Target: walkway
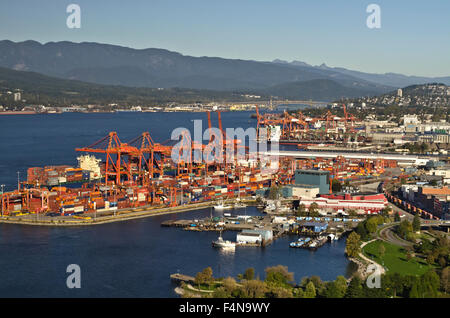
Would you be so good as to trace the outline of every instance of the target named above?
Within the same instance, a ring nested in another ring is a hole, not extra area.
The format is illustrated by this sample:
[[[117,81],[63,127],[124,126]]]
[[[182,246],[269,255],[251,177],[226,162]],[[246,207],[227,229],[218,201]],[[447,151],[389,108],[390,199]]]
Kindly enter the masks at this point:
[[[360,257],[369,263],[375,265],[377,269],[377,272],[381,273],[379,274],[383,274],[386,272],[385,268],[371,259],[363,255],[362,251],[364,247],[364,246],[377,240],[378,239],[374,239],[367,242],[364,242],[361,246],[361,251],[359,254]]]

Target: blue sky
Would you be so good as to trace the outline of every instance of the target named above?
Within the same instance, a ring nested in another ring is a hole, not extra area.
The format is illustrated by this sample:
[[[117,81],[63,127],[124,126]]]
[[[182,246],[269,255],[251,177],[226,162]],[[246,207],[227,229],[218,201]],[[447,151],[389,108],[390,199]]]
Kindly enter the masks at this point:
[[[277,58],[287,60],[299,60],[315,65],[325,63],[330,66],[338,66],[373,73],[395,72],[410,75],[435,76],[450,76],[450,0],[419,1],[415,0],[365,1],[347,0],[343,1],[331,0],[312,1],[308,0],[152,0],[121,1],[115,0],[41,0],[37,1],[3,0],[0,4],[0,39],[19,41],[32,39],[40,42],[61,41],[109,43],[137,48],[162,48],[194,56],[212,56],[269,61]],[[81,6],[81,29],[69,29],[66,25],[66,8],[71,2]],[[366,7],[373,2],[381,7],[381,29],[369,29],[366,25]]]

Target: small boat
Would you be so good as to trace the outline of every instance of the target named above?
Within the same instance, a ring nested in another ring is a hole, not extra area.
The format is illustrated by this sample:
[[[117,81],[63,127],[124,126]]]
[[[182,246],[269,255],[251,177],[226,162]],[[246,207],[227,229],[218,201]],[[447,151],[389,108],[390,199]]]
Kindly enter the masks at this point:
[[[313,249],[317,247],[317,241],[313,241],[309,246],[309,248]]]
[[[247,205],[241,202],[239,202],[235,204],[234,207],[235,208],[245,208],[246,206]]]
[[[297,248],[301,247],[305,244],[304,243],[303,241],[298,241],[296,242],[292,242],[290,243],[290,247]]]
[[[223,240],[221,233],[219,237],[216,241],[211,242],[213,247],[224,248],[235,248],[236,243],[232,242],[228,240]]]
[[[224,202],[223,202],[218,203],[220,204],[214,205],[214,209],[221,210],[227,209],[231,209],[234,207],[230,205],[225,205]]]

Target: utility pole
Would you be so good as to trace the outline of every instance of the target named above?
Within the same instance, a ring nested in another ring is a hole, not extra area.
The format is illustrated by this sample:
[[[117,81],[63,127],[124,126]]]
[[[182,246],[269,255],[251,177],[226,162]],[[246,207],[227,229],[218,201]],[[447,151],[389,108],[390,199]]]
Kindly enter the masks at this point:
[[[114,218],[116,215],[116,210],[118,205],[117,204],[117,188],[114,188],[115,193],[114,196],[115,207],[116,209],[112,210],[115,212],[113,212],[114,214]]]
[[[19,192],[20,190],[20,173],[21,172],[17,171],[17,186]]]
[[[4,201],[3,197],[4,191],[4,186],[6,185],[2,184],[0,185],[1,187],[1,196],[2,194],[0,203],[1,205],[1,217],[3,217],[3,201]]]

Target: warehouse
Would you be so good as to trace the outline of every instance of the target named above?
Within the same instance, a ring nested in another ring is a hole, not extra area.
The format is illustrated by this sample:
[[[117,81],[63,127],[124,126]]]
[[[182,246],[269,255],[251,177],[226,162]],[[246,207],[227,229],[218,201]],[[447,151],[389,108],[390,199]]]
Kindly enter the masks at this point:
[[[248,231],[243,231],[239,233],[238,232],[236,239],[237,243],[242,244],[242,243],[261,244],[262,240],[262,236],[261,234]]]

